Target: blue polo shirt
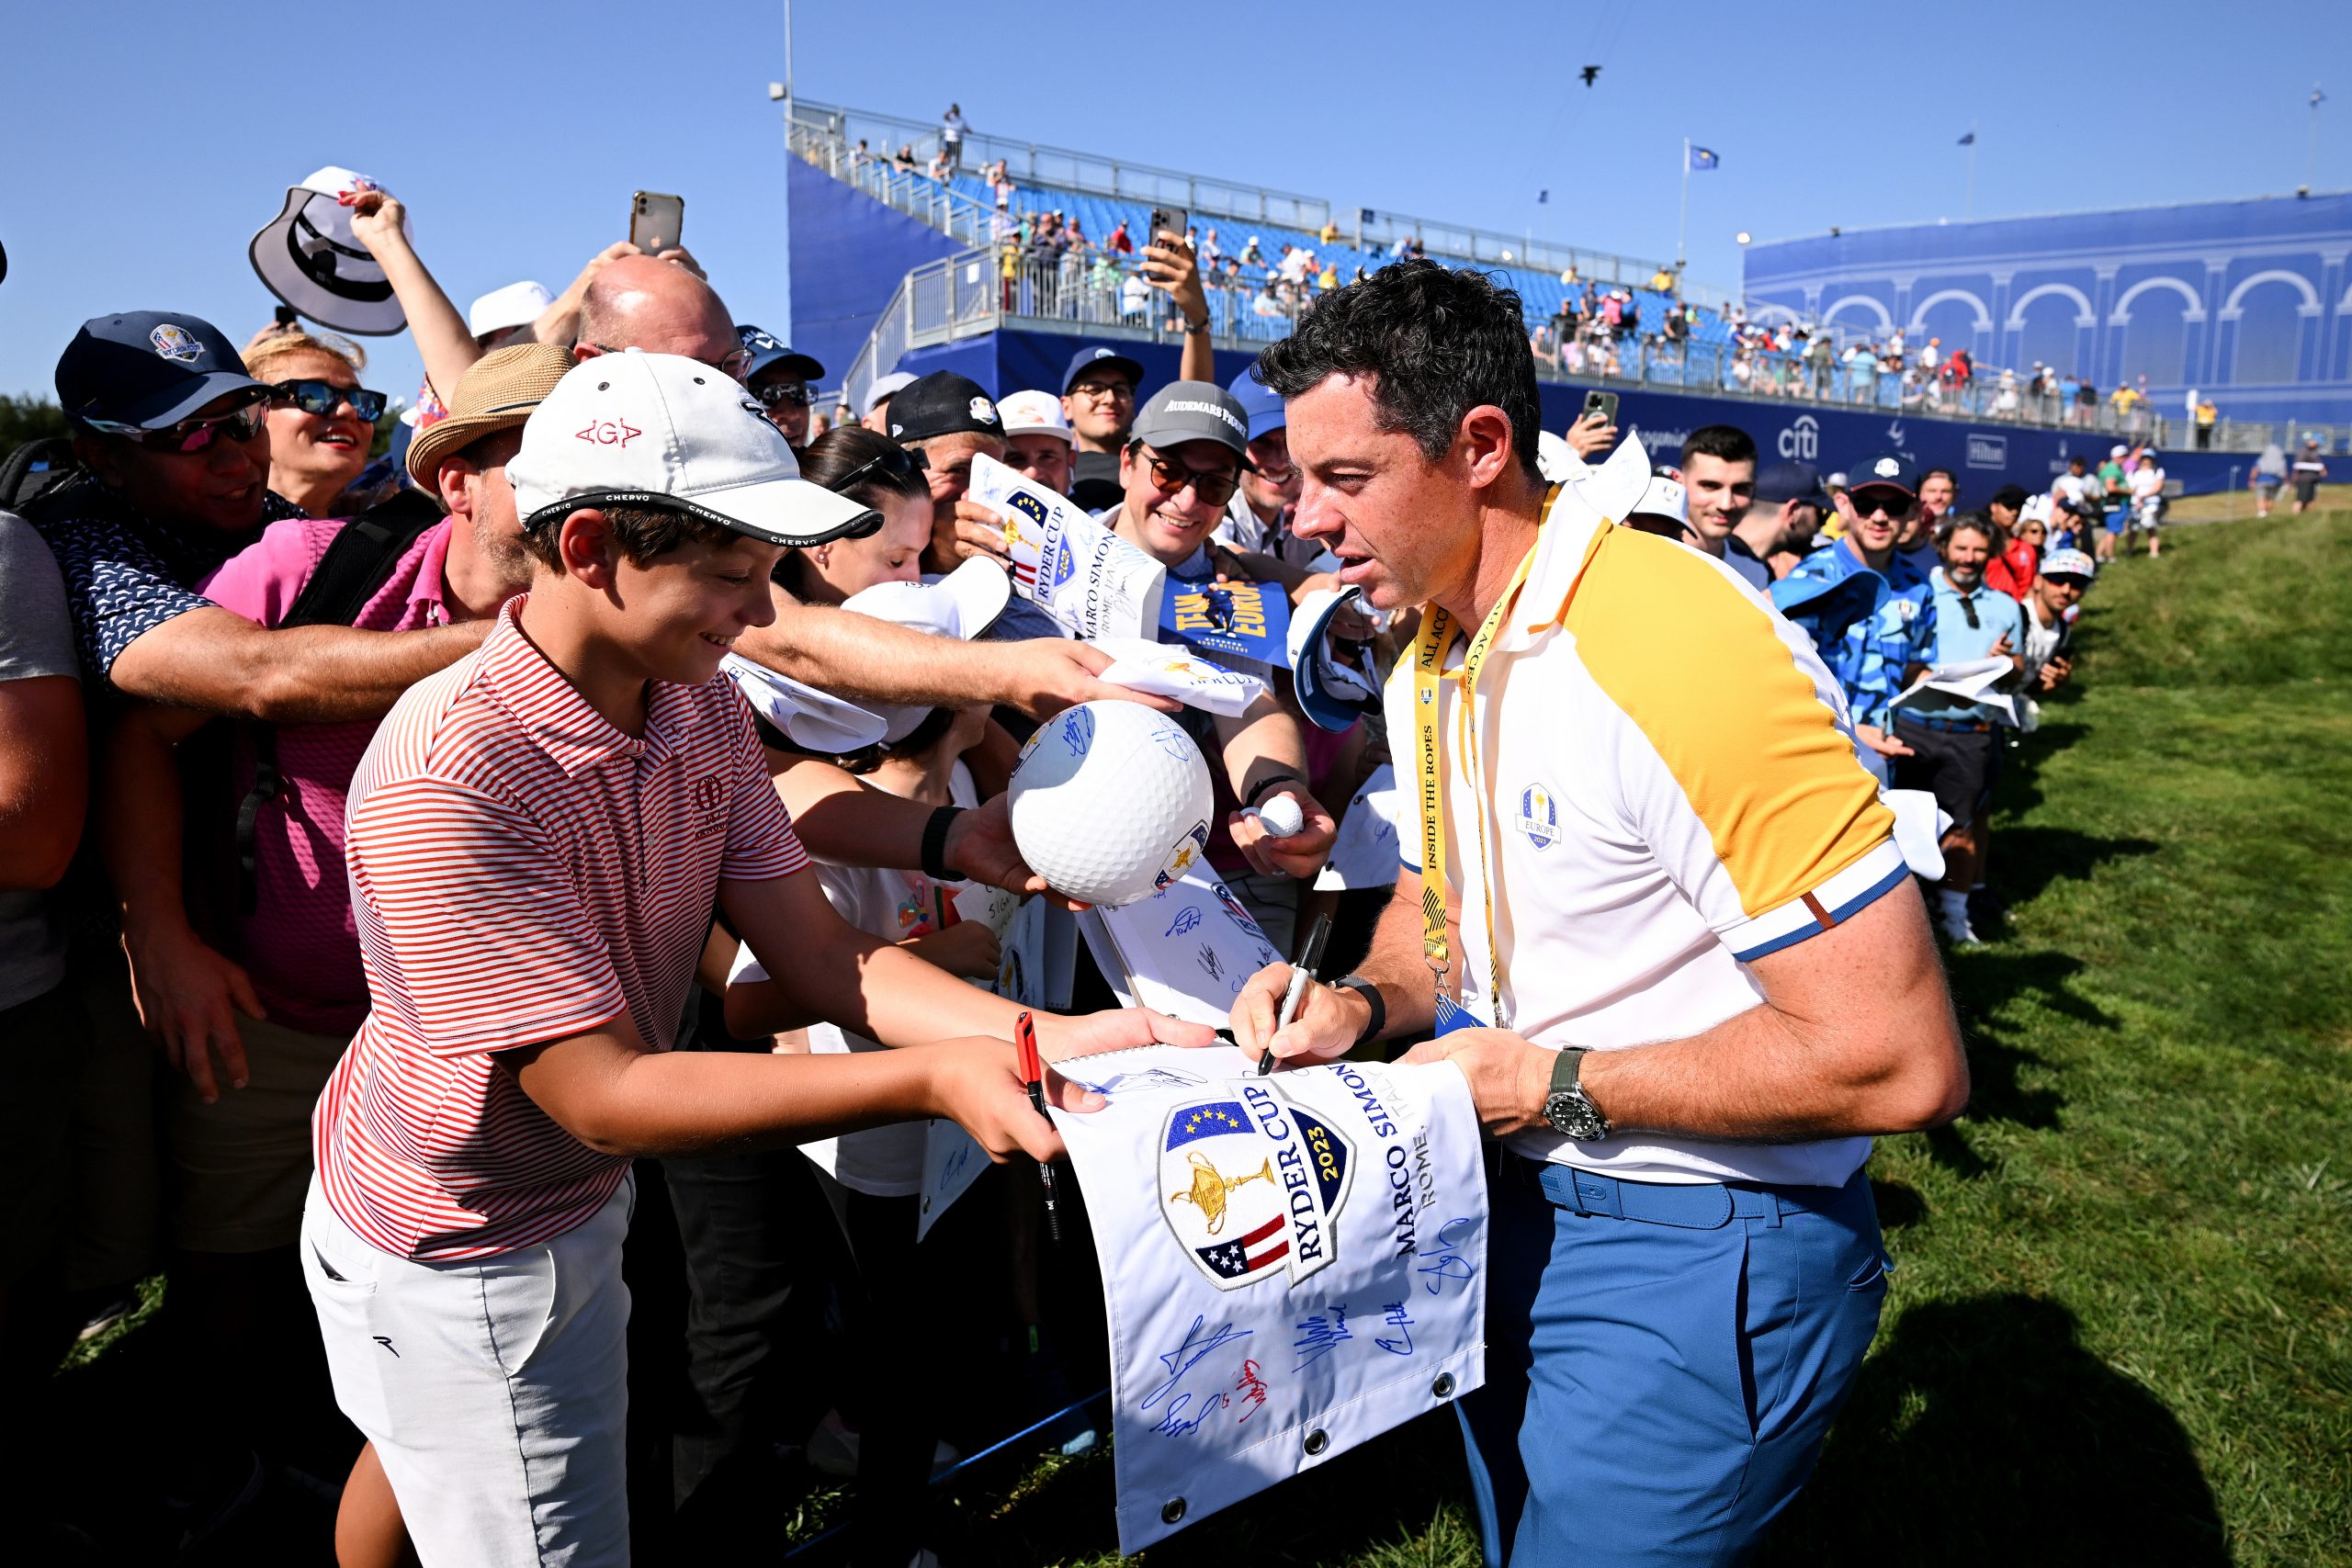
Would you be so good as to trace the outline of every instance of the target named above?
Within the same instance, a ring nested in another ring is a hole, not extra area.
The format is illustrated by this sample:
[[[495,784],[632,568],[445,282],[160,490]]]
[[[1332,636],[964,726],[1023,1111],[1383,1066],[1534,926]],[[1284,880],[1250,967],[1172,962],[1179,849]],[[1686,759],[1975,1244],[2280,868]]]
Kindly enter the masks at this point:
[[[1928,578],[1934,592],[1934,666],[1944,666],[1992,657],[1995,645],[2007,635],[2009,653],[2023,653],[2026,637],[2020,602],[1980,581],[1974,591],[1964,593],[1954,588],[1939,565]],[[1947,701],[1934,706],[1923,702],[1905,705],[1919,716],[1969,722],[1998,722],[1998,712],[1984,704]]]

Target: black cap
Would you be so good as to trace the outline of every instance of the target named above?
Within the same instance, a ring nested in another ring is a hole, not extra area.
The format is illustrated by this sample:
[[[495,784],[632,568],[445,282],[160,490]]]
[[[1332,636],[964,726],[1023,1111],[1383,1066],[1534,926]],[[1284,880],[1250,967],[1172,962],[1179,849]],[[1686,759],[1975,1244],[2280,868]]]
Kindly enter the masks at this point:
[[[925,375],[900,389],[890,400],[887,408],[890,438],[902,443],[960,433],[976,433],[1002,437],[1003,425],[991,399],[976,381],[954,372],[939,371]]]
[[[2014,511],[2021,511],[2029,498],[2029,492],[2021,486],[2012,484],[2002,487],[1989,498],[1988,504],[1997,504]]]
[[[225,393],[261,387],[246,371],[243,359],[223,334],[208,321],[188,313],[137,311],[94,318],[83,324],[57,363],[54,378],[61,406],[72,417],[155,429],[178,422]]]
[[[1917,469],[1910,460],[1896,453],[1886,453],[1857,464],[1848,473],[1848,487],[1850,492],[1876,489],[1894,489],[1914,497],[1917,494],[1919,482]]]
[[[1817,470],[1812,464],[1793,461],[1773,463],[1759,472],[1755,482],[1754,499],[1758,502],[1777,504],[1793,500],[1826,506],[1829,499]]]
[[[1082,372],[1099,366],[1123,371],[1134,385],[1139,385],[1144,374],[1142,364],[1107,345],[1094,344],[1080,348],[1072,357],[1065,373],[1062,393],[1067,396],[1071,386]]]

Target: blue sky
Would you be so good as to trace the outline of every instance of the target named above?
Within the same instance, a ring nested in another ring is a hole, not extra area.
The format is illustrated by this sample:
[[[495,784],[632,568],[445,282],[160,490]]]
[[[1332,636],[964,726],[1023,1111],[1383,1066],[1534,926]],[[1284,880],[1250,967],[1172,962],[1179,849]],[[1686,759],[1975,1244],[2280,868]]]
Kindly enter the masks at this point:
[[[1984,0],[1969,6],[1493,2],[1432,17],[1424,3],[1188,10],[901,4],[800,4],[795,12],[796,85],[808,97],[927,118],[957,99],[977,129],[1323,196],[1343,212],[1365,205],[1648,256],[1673,251],[1681,139],[1713,148],[1723,165],[1690,181],[1691,276],[1736,288],[1738,230],[1765,238],[1961,215],[1966,166],[1959,135],[1978,126],[1978,216],[2284,192],[2302,179],[2313,73],[2342,66],[2322,117],[2317,187],[2352,186],[2352,6],[2295,0],[2246,13],[2171,0],[2105,7]],[[147,2],[28,11],[10,41],[7,153],[0,159],[0,233],[11,267],[0,292],[0,391],[48,391],[55,356],[82,318],[120,309],[191,309],[243,341],[274,304],[251,272],[244,246],[296,179],[330,162],[374,175],[409,202],[419,247],[457,301],[524,276],[560,288],[590,253],[625,233],[628,193],[644,186],[686,197],[686,237],[741,319],[783,327],[782,129],[765,85],[784,73],[782,1],[541,6],[425,0],[349,10],[254,0],[230,9]],[[368,384],[407,396],[419,368],[404,339],[373,340]],[[1604,67],[1589,91],[1571,73],[1589,62]]]

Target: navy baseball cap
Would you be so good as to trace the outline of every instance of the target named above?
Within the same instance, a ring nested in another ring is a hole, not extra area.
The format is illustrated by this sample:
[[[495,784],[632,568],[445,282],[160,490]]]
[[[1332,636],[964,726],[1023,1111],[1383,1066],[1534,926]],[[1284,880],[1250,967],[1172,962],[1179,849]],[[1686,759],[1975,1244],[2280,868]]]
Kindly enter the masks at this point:
[[[174,424],[223,394],[263,387],[248,374],[239,353],[215,326],[189,313],[135,311],[95,318],[85,322],[57,362],[53,381],[64,412],[83,422],[102,421],[152,430]]]
[[[1281,396],[1258,379],[1253,367],[1245,370],[1231,382],[1228,390],[1243,410],[1248,423],[1248,439],[1254,441],[1274,430],[1286,427],[1285,404]]]
[[[1084,370],[1101,366],[1125,372],[1132,385],[1139,386],[1145,373],[1141,364],[1107,345],[1094,344],[1080,349],[1072,357],[1065,374],[1062,391],[1066,397],[1071,386]]]
[[[1776,504],[1792,501],[1809,502],[1826,507],[1830,499],[1814,465],[1798,461],[1783,461],[1764,468],[1758,475],[1755,485],[1754,501]]]
[[[1878,489],[1893,489],[1916,498],[1919,489],[1917,467],[1900,454],[1887,453],[1856,465],[1849,471],[1848,489],[1852,491]]]
[[[754,325],[739,324],[736,328],[741,345],[751,353],[752,358],[744,373],[746,380],[771,367],[780,366],[802,381],[816,381],[824,375],[824,367],[810,355],[796,352],[765,331]]]

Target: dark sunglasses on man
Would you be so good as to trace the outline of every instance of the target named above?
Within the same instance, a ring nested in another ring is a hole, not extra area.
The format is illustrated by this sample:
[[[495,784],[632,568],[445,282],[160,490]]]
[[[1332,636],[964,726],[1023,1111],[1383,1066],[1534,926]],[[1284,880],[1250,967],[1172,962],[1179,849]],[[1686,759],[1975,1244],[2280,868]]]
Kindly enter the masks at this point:
[[[266,427],[266,389],[257,389],[248,400],[223,413],[182,421],[153,431],[134,424],[84,416],[78,422],[95,431],[123,437],[145,450],[178,455],[202,453],[222,437],[240,442],[250,441],[262,434]]]
[[[1899,523],[1909,520],[1917,507],[1917,498],[1895,491],[1874,491],[1849,492],[1858,516],[1869,517],[1874,512],[1883,512],[1889,520]]]
[[[772,409],[779,406],[808,407],[811,400],[808,389],[803,382],[785,380],[750,388],[752,396],[764,407]]]
[[[387,402],[387,393],[361,388],[342,388],[316,378],[297,378],[276,383],[270,387],[271,401],[279,405],[292,405],[306,413],[321,417],[331,416],[342,403],[348,401],[358,419],[372,424],[383,415]]]
[[[1172,497],[1190,486],[1200,503],[1220,507],[1227,502],[1238,486],[1238,474],[1196,471],[1145,448],[1138,451],[1139,457],[1148,465],[1154,488],[1162,495]]]

